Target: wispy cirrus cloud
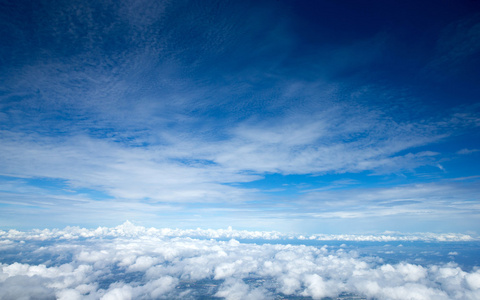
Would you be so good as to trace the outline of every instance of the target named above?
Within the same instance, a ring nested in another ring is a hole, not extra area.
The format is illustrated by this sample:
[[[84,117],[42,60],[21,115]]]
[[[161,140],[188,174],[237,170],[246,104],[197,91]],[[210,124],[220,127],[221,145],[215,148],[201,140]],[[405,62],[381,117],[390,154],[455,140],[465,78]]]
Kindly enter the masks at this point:
[[[476,149],[470,149],[464,148],[466,149],[462,149],[458,151],[457,150],[457,154],[461,154],[462,155],[474,153],[480,151],[480,150]]]

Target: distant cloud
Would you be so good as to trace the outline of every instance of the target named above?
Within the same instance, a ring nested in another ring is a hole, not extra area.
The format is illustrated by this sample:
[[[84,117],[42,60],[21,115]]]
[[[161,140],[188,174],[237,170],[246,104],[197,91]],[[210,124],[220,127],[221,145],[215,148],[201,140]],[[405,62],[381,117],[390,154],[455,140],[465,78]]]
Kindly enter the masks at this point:
[[[94,238],[125,237],[136,238],[144,236],[148,236],[154,238],[164,238],[187,237],[215,239],[266,240],[301,240],[338,241],[376,241],[380,242],[399,241],[427,241],[442,242],[465,241],[473,241],[480,240],[479,236],[456,233],[411,233],[387,232],[379,234],[366,235],[344,234],[314,234],[310,235],[292,234],[287,234],[274,231],[259,231],[237,230],[231,228],[223,229],[179,229],[146,227],[135,225],[128,221],[121,225],[114,227],[99,227],[96,229],[89,229],[77,227],[67,227],[63,229],[45,229],[41,230],[37,229],[27,232],[14,230],[4,231],[0,231],[0,238],[4,239],[2,242],[4,247],[13,246],[13,241],[30,240],[38,241],[55,240],[75,240],[85,238]],[[131,266],[132,270],[137,269],[141,269],[143,265],[147,265],[153,262],[146,258],[139,261]]]
[[[309,216],[321,218],[341,218],[350,219],[379,218],[383,216],[389,216],[388,223],[392,225],[392,218],[397,215],[414,215],[427,220],[429,216],[436,215],[437,217],[446,216],[462,219],[471,214],[472,220],[478,217],[478,212],[469,199],[477,199],[477,193],[476,184],[455,182],[443,182],[442,184],[438,183],[413,184],[390,187],[361,188],[337,190],[317,190],[308,191],[297,201],[304,206],[305,217]],[[366,205],[370,208],[367,212],[360,208]],[[445,200],[449,202],[447,209]],[[444,195],[449,195],[448,201]],[[477,178],[472,178],[475,182]]]
[[[466,149],[462,149],[458,151],[457,150],[457,154],[461,154],[462,155],[474,153],[480,151],[479,149],[470,149],[464,148]]]

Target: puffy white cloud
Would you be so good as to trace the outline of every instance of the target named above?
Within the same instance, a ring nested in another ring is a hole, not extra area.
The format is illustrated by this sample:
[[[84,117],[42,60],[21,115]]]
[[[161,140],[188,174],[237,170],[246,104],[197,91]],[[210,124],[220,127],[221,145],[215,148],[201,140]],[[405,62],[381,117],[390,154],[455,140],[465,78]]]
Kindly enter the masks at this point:
[[[70,228],[63,230],[2,233],[1,237],[10,239],[20,254],[9,254],[9,262],[0,263],[0,299],[17,299],[33,297],[67,299],[169,299],[173,298],[194,299],[205,295],[221,297],[228,299],[270,299],[278,295],[289,295],[308,296],[318,299],[337,296],[344,291],[371,298],[386,299],[478,299],[480,295],[480,270],[465,271],[454,263],[444,264],[419,265],[405,262],[385,263],[380,258],[359,256],[355,251],[348,251],[342,248],[319,247],[300,245],[265,243],[261,244],[243,243],[233,239],[228,241],[169,236],[172,232],[159,229],[144,228],[128,223],[118,227],[89,230]],[[16,237],[21,237],[25,242],[21,243]],[[69,235],[69,239],[64,238],[66,231]],[[222,232],[235,232],[231,229]]]
[[[324,297],[337,295],[341,290],[340,290],[343,285],[342,283],[326,283],[322,277],[316,274],[310,274],[305,276],[304,285],[306,286],[304,291],[301,294],[305,296],[310,296],[315,299],[320,299]]]
[[[102,300],[128,300],[132,299],[132,289],[129,285],[125,285],[119,288],[115,288],[106,293],[103,297],[99,298]]]
[[[233,300],[250,299],[255,300],[266,299],[269,293],[265,290],[260,288],[252,288],[243,281],[238,279],[229,278],[220,286],[219,291],[215,295],[215,296],[224,298],[228,300]]]
[[[158,298],[161,296],[166,294],[174,289],[178,283],[178,279],[174,278],[170,276],[165,276],[155,280],[151,281],[146,284],[143,288],[147,293],[146,294],[150,297],[154,299]],[[141,291],[141,288],[137,290]]]
[[[480,289],[480,273],[477,271],[476,273],[468,274],[466,276],[466,281],[469,286],[472,290],[476,290]]]
[[[57,299],[60,300],[78,300],[82,299],[82,296],[80,292],[74,289],[66,289],[59,291],[56,295]]]

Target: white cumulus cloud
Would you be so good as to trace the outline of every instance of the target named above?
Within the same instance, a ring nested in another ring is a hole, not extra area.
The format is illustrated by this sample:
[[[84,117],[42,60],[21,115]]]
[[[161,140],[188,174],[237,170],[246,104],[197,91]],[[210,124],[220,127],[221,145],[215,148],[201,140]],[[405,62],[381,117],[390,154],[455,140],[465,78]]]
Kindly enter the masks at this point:
[[[83,299],[193,299],[207,295],[230,299],[271,299],[278,295],[310,296],[314,299],[333,297],[346,292],[369,298],[386,299],[480,299],[480,269],[464,270],[454,263],[444,264],[421,265],[404,262],[386,263],[380,258],[359,256],[357,252],[330,248],[301,245],[266,243],[261,244],[247,243],[231,240],[197,238],[160,234],[161,229],[145,228],[127,223],[117,227],[92,230],[69,228],[55,231],[3,232],[0,236],[2,240],[10,240],[17,252],[13,253],[7,248],[1,248],[4,259],[0,265],[0,299],[34,298]],[[222,232],[234,232],[230,229]],[[70,238],[64,239],[66,233]]]

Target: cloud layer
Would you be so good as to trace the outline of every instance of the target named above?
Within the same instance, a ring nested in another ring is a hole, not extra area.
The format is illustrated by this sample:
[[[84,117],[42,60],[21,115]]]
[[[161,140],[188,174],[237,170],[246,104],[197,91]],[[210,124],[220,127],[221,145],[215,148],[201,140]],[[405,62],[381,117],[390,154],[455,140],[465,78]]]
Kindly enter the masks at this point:
[[[54,234],[48,231],[2,233],[0,248],[4,257],[0,267],[0,298],[5,299],[15,299],[32,297],[66,299],[193,299],[206,295],[232,299],[272,299],[277,295],[305,296],[320,299],[324,297],[334,297],[344,292],[354,293],[368,298],[387,299],[478,299],[480,295],[480,271],[477,267],[468,273],[453,263],[423,266],[404,262],[384,263],[381,258],[359,256],[357,252],[342,248],[317,247],[300,245],[261,244],[241,243],[234,239],[223,241],[212,239],[196,239],[188,237],[172,237],[171,232],[144,228],[126,223],[115,228],[100,228],[96,230],[65,229]]]
[[[89,229],[77,227],[68,227],[62,230],[56,229],[45,229],[41,230],[37,229],[27,232],[15,230],[4,231],[0,230],[0,237],[7,241],[12,240],[18,241],[25,240],[39,241],[54,240],[73,240],[87,238],[96,238],[129,237],[136,238],[141,237],[164,238],[189,237],[207,239],[274,240],[295,240],[340,241],[375,241],[379,242],[402,241],[453,242],[458,242],[462,241],[467,242],[480,240],[477,235],[472,235],[456,233],[417,233],[405,234],[397,232],[386,232],[382,234],[370,235],[361,235],[343,234],[339,235],[329,234],[316,234],[310,235],[292,234],[288,234],[272,231],[258,231],[236,230],[229,227],[226,229],[195,229],[147,228],[135,225],[128,221],[120,225],[112,228],[104,227],[99,227],[96,229]]]

